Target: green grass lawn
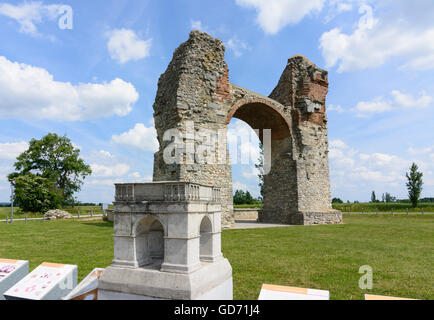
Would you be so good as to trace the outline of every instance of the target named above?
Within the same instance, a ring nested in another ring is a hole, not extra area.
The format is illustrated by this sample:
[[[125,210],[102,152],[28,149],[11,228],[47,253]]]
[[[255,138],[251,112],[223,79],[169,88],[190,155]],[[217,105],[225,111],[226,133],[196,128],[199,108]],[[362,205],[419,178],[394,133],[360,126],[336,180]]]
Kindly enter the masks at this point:
[[[257,299],[262,283],[304,287],[330,290],[331,299],[363,299],[364,293],[369,293],[423,299],[434,299],[434,216],[392,216],[388,215],[370,216],[353,215],[345,216],[343,225],[310,226],[297,226],[281,228],[238,230],[223,230],[222,241],[223,252],[233,267],[234,299]],[[50,262],[78,264],[80,281],[94,268],[109,266],[113,257],[113,226],[111,222],[94,221],[76,221],[31,221],[27,225],[22,222],[17,222],[11,225],[0,224],[0,257],[5,258],[30,260],[30,270],[45,261]],[[358,286],[358,281],[361,275],[358,271],[361,265],[370,265],[373,269],[373,290],[361,290]]]

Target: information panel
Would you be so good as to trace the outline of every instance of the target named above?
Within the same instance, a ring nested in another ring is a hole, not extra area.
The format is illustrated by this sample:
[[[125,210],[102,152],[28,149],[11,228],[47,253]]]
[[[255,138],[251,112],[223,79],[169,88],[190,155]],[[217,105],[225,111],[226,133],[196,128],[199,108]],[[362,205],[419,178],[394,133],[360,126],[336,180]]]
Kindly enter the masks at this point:
[[[3,295],[6,291],[27,275],[29,270],[29,261],[20,260],[0,259],[0,301],[5,299]]]
[[[329,291],[312,289],[292,287],[280,286],[267,284],[263,284],[258,300],[329,300]]]
[[[70,293],[77,284],[77,266],[60,264],[48,263],[44,262],[6,292],[4,295],[6,299],[44,300],[58,300]]]

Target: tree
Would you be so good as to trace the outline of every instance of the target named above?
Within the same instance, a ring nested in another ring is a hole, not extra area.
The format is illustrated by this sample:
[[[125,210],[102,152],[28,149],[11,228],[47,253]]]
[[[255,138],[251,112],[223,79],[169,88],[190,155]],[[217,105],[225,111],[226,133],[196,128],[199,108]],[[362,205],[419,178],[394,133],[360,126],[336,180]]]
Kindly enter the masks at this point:
[[[253,198],[248,190],[247,192],[246,190],[245,197],[245,204],[253,204]]]
[[[91,168],[79,156],[80,150],[72,145],[70,139],[65,136],[59,136],[56,134],[49,133],[40,140],[32,139],[29,144],[29,148],[17,157],[17,160],[14,165],[16,171],[8,175],[9,181],[16,185],[17,178],[22,177],[32,173],[33,177],[27,176],[28,182],[33,178],[33,183],[37,183],[44,186],[50,186],[50,190],[60,195],[62,199],[62,204],[73,201],[73,197],[74,193],[79,191],[86,176],[91,175]],[[32,191],[28,189],[27,193]],[[45,179],[45,181],[40,180]]]
[[[382,198],[382,202],[390,203],[395,202],[396,202],[396,197],[392,196],[390,193],[386,192],[387,193],[383,193]]]
[[[343,201],[339,198],[333,198],[332,201],[332,203],[343,203]]]
[[[233,203],[237,205],[240,204],[245,204],[245,195],[244,191],[240,190],[236,190],[234,195],[233,198]]]
[[[258,200],[260,199],[254,199],[251,195],[249,191],[236,190],[234,195],[233,198],[233,202],[235,205],[246,204],[250,204],[250,205],[254,204],[258,204],[262,203]]]
[[[417,206],[422,190],[423,180],[422,182],[423,173],[418,171],[418,166],[414,163],[413,163],[408,173],[406,173],[406,177],[408,181],[406,184],[408,191],[409,198],[413,206],[414,207],[418,207]]]
[[[385,195],[385,201],[386,203],[390,203],[391,201],[391,197],[390,193],[386,192]]]
[[[371,202],[373,203],[377,202],[375,191],[372,191],[371,196]]]
[[[258,170],[258,174],[259,182],[258,184],[260,188],[260,195],[261,195],[259,199],[263,202],[264,192],[264,149],[262,143],[259,144],[260,151],[260,155],[258,159],[258,163],[254,165],[256,166],[254,167]]]
[[[14,181],[15,189],[15,201],[23,211],[38,212],[45,212],[51,209],[61,208],[63,198],[58,188],[55,188],[55,182],[45,178],[35,175],[31,173],[27,173],[16,177]]]

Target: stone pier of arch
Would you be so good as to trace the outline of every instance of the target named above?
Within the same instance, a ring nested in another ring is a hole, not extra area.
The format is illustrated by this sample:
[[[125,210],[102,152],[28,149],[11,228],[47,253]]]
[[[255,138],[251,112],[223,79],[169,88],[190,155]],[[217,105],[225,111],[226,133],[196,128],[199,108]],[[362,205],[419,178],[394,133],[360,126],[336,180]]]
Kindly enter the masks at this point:
[[[167,130],[175,128],[186,134],[188,123],[193,122],[195,130],[206,129],[227,131],[227,126],[232,118],[243,120],[253,128],[259,130],[259,138],[262,139],[261,129],[271,129],[271,171],[264,178],[264,204],[259,216],[259,222],[306,225],[317,224],[333,224],[342,222],[342,213],[331,208],[326,107],[326,96],[328,89],[328,73],[318,67],[303,56],[295,55],[288,60],[281,77],[272,93],[267,97],[230,83],[228,67],[224,59],[225,49],[221,41],[199,31],[192,31],[188,40],[177,48],[167,69],[159,78],[158,89],[154,105],[154,118],[160,147],[154,156],[154,166],[153,181],[185,181],[212,185],[221,189],[222,203],[222,224],[224,228],[233,225],[232,181],[231,164],[225,136],[223,140],[226,163],[188,163],[184,160],[180,163],[168,164],[164,161],[164,150],[172,142],[164,140],[164,134]]]

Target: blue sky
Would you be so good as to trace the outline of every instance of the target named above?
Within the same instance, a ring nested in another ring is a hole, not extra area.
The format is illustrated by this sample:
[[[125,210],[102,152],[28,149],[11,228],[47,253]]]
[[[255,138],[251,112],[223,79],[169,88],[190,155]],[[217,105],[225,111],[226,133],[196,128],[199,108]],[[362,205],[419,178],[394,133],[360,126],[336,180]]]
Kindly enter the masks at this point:
[[[434,196],[434,145],[433,136],[434,74],[434,2],[430,0],[409,1],[405,0],[364,1],[360,0],[181,0],[175,1],[67,0],[61,1],[0,1],[0,201],[8,201],[9,187],[6,178],[17,155],[25,149],[30,138],[40,138],[50,131],[67,135],[81,150],[82,157],[92,166],[93,174],[86,181],[77,197],[84,202],[112,202],[114,193],[113,182],[150,181],[153,168],[153,152],[156,146],[152,117],[158,78],[167,66],[176,47],[187,38],[191,29],[199,29],[221,39],[225,43],[231,83],[268,95],[277,83],[288,58],[295,54],[302,54],[329,72],[328,115],[332,196],[348,200],[369,200],[371,191],[388,192],[400,198],[406,197],[405,173],[413,160],[424,172],[424,196]],[[236,164],[233,168],[234,187],[248,189],[258,196],[257,178],[252,166]],[[230,135],[237,133],[248,135],[250,129],[243,123],[234,119],[230,126]],[[254,138],[246,147],[256,160],[257,142]],[[72,8],[72,20],[68,18],[68,8]],[[60,29],[59,19],[65,24]]]

